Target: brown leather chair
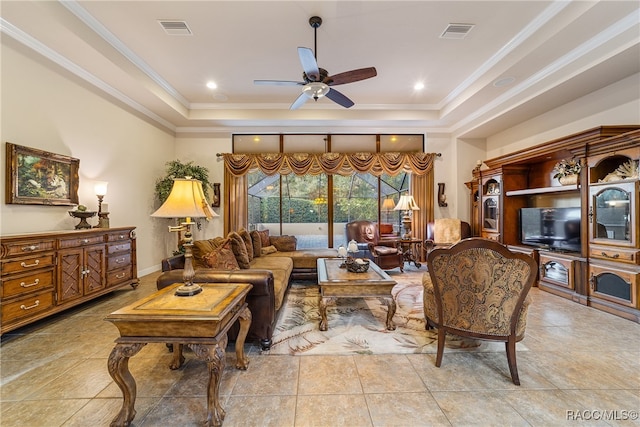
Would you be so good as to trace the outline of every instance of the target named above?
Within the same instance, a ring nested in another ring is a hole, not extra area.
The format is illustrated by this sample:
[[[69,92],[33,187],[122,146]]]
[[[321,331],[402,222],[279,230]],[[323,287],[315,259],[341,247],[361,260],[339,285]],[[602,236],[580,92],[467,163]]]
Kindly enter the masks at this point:
[[[402,252],[398,247],[398,243],[397,239],[381,239],[377,223],[366,220],[351,221],[345,225],[345,235],[348,241],[355,240],[358,244],[358,248],[363,252],[363,256],[369,258],[383,270],[388,270],[398,268],[403,272],[404,264],[404,258]]]
[[[438,219],[434,222],[427,223],[426,234],[423,249],[426,257],[430,251],[438,247],[448,247],[463,239],[472,237],[470,224],[467,222],[459,220],[446,218],[448,219]],[[436,225],[444,225],[450,227],[457,227],[456,222],[459,222],[459,230],[439,230],[443,233],[438,233],[436,229]],[[443,236],[447,237],[448,236],[452,238],[444,238]]]
[[[438,340],[436,366],[440,367],[443,356],[446,334],[479,339],[505,342],[508,364],[513,384],[520,385],[516,361],[516,342],[524,338],[527,312],[530,301],[528,294],[537,274],[537,265],[531,256],[509,251],[507,247],[493,240],[478,238],[468,238],[448,248],[438,248],[430,252],[428,258],[428,271],[422,278],[424,311],[428,328],[433,327],[438,328]]]

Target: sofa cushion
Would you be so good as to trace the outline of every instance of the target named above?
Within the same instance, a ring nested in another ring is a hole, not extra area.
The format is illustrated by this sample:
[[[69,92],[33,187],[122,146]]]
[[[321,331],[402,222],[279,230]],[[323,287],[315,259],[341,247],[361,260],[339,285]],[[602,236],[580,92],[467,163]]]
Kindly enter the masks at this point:
[[[270,241],[269,230],[267,229],[265,230],[259,230],[255,231],[260,235],[261,241],[261,246],[264,247],[271,245]]]
[[[293,269],[317,269],[317,258],[333,258],[337,256],[337,249],[301,249],[296,251],[282,252],[278,251],[267,255],[266,256],[270,258],[282,257],[291,258],[293,262]]]
[[[204,264],[209,268],[228,270],[238,270],[239,266],[231,247],[231,239],[225,239],[225,242],[220,247],[212,249],[212,251],[202,257]]]
[[[269,238],[271,245],[275,246],[278,251],[283,252],[295,251],[297,244],[297,240],[295,236],[281,235],[283,236],[270,236]]]
[[[253,254],[254,258],[260,256],[261,254],[262,244],[262,240],[259,233],[255,230],[254,230],[250,232],[251,240],[252,240]]]
[[[236,232],[231,231],[227,237],[231,239],[232,249],[237,261],[240,268],[242,269],[246,269],[250,268],[250,263],[247,252],[246,246],[242,237]]]
[[[282,305],[293,267],[293,262],[291,258],[283,257],[260,257],[254,259],[251,263],[251,269],[261,269],[270,270],[274,277],[275,310],[278,311]]]
[[[261,256],[263,256],[277,252],[277,250],[274,245],[269,245],[269,246],[261,248]]]
[[[238,233],[242,238],[245,244],[246,249],[249,262],[254,258],[254,255],[252,239],[250,235],[249,231],[243,228]]]

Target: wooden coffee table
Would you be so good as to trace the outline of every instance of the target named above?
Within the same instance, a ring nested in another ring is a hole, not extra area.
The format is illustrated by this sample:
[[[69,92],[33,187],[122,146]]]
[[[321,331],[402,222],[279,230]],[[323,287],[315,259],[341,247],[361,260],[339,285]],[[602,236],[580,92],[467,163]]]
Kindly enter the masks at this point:
[[[108,359],[108,369],[111,376],[123,393],[124,402],[119,414],[111,421],[111,426],[129,426],[135,415],[136,383],[128,368],[128,361],[148,343],[169,343],[184,344],[191,348],[198,359],[207,362],[209,377],[207,393],[207,416],[204,426],[221,426],[225,413],[219,401],[219,386],[225,363],[225,351],[227,344],[227,332],[237,319],[240,323],[240,330],[235,345],[237,361],[236,368],[244,370],[249,366],[244,354],[244,343],[251,321],[251,314],[244,300],[253,285],[247,284],[219,283],[200,284],[204,291],[196,295],[184,297],[174,295],[175,288],[182,284],[177,283],[110,314],[105,320],[112,322],[119,329],[120,335]],[[182,361],[179,354],[171,364],[171,368],[176,369]],[[174,347],[174,353],[180,350]]]
[[[319,258],[317,262],[318,282],[320,289],[320,296],[319,307],[321,319],[319,327],[320,331],[326,331],[328,327],[326,312],[327,303],[338,298],[350,298],[379,297],[384,298],[387,303],[388,309],[386,324],[387,330],[395,330],[396,327],[392,319],[396,310],[396,305],[390,291],[397,284],[391,277],[370,260],[369,271],[362,273],[353,273],[339,267],[344,260],[333,258]]]

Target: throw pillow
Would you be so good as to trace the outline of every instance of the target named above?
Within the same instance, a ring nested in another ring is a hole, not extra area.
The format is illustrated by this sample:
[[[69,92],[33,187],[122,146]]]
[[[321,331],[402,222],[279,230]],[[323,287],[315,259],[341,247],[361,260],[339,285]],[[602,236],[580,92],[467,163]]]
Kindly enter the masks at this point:
[[[261,255],[262,241],[259,233],[255,230],[250,232],[251,239],[252,241],[253,251],[254,257],[258,257]]]
[[[275,246],[278,251],[283,252],[290,252],[296,250],[297,240],[295,236],[282,235],[284,236],[270,236],[270,243]]]
[[[253,260],[254,256],[253,246],[252,239],[250,235],[249,231],[243,228],[238,233],[242,238],[244,241],[249,261],[250,262]]]
[[[261,248],[261,255],[266,255],[277,252],[277,249],[272,245],[269,246]]]
[[[261,230],[257,231],[261,238],[261,246],[263,247],[271,246],[269,234],[269,230],[267,229],[265,230]]]
[[[231,239],[231,244],[233,252],[239,265],[240,269],[250,269],[250,263],[247,252],[246,246],[242,237],[236,232],[230,232],[227,237]]]
[[[225,243],[221,246],[212,250],[212,251],[202,257],[206,266],[210,268],[226,270],[238,270],[239,266],[231,247],[231,239],[225,239]]]
[[[205,240],[197,240],[193,242],[192,253],[193,254],[194,268],[205,268],[206,266],[202,258],[207,254],[211,252],[215,249],[221,246],[225,239],[221,237],[216,237],[216,238]]]

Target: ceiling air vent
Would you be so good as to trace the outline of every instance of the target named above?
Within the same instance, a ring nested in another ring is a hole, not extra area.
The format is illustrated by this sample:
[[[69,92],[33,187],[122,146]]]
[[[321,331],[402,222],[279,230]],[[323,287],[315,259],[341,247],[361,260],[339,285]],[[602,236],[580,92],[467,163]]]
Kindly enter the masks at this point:
[[[190,29],[185,21],[169,20],[158,20],[159,24],[163,27],[164,31],[169,35],[193,35]]]
[[[471,30],[475,25],[473,24],[458,24],[450,23],[441,35],[440,38],[455,39],[462,39],[466,37],[466,36]]]

